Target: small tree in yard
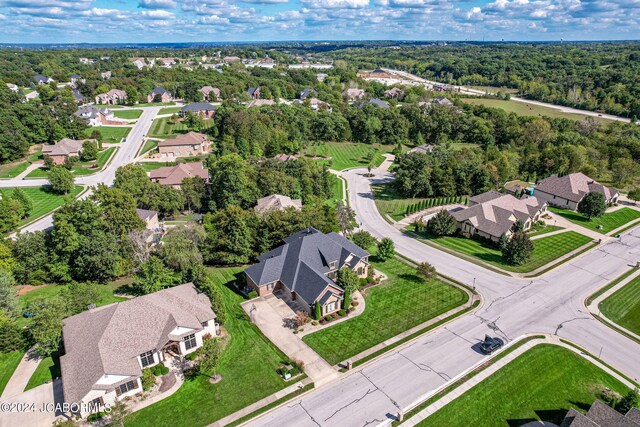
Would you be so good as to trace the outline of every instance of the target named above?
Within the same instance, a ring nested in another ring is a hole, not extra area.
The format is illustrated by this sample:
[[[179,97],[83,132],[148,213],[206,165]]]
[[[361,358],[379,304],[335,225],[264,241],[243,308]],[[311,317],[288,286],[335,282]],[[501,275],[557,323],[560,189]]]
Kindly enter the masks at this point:
[[[454,217],[450,213],[443,209],[427,222],[426,229],[429,233],[439,237],[453,234],[456,231],[457,223]]]
[[[585,195],[578,205],[578,212],[590,219],[594,217],[599,217],[605,214],[606,208],[606,202],[604,197],[601,193],[591,192]]]
[[[319,302],[316,302],[314,306],[314,319],[316,320],[320,320],[322,316],[322,308]]]
[[[385,238],[379,242],[378,247],[378,251],[377,255],[383,262],[393,257],[395,252],[394,243],[390,238]]]
[[[95,160],[97,158],[98,150],[97,144],[95,142],[87,140],[83,143],[82,148],[82,160],[87,161]]]
[[[532,242],[527,234],[523,232],[515,232],[502,250],[502,255],[507,263],[515,265],[521,265],[531,258],[534,248],[533,242]]]
[[[640,400],[640,395],[637,389],[633,389],[628,392],[616,405],[615,409],[622,414],[626,414],[630,410],[639,406]]]
[[[50,168],[48,175],[49,182],[53,190],[57,193],[64,194],[68,194],[73,190],[74,186],[74,177],[72,173],[63,166],[56,165]]]
[[[218,339],[208,339],[210,340],[205,340],[200,350],[200,357],[199,372],[215,380],[218,375],[216,373],[222,352],[222,348]]]
[[[350,207],[345,205],[339,201],[336,212],[339,225],[344,235],[348,236],[353,229],[354,229],[356,225],[355,218],[355,212]]]
[[[359,281],[357,275],[351,269],[347,268],[343,268],[338,271],[337,279],[337,283],[344,291],[344,298],[343,302],[344,306],[344,309],[348,309],[350,305],[352,296],[357,289]]]
[[[353,243],[362,248],[367,249],[374,245],[376,242],[375,238],[367,231],[359,231],[352,234],[351,239]]]
[[[436,269],[434,266],[427,262],[423,262],[418,265],[416,269],[416,274],[422,278],[426,281],[436,276]]]
[[[628,197],[629,199],[634,201],[635,202],[640,201],[640,187],[632,189],[628,193]]]

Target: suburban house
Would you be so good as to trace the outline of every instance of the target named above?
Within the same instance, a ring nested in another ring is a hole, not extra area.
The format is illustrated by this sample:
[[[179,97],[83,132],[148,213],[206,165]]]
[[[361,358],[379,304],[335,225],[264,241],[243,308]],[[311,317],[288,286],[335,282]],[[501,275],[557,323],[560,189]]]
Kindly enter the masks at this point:
[[[270,99],[254,99],[246,105],[248,107],[246,108],[256,107],[260,107],[265,106],[274,105],[277,103],[276,102]]]
[[[350,101],[354,101],[364,99],[366,96],[365,90],[361,89],[349,88],[351,89],[346,89],[342,94],[343,98],[344,98]]]
[[[87,102],[87,98],[83,95],[76,89],[72,89],[72,95],[74,98],[74,99],[78,105],[81,105]]]
[[[151,210],[139,209],[135,209],[141,219],[145,222],[145,228],[148,230],[156,230],[160,228],[159,220],[157,211]]]
[[[186,157],[204,154],[208,152],[211,144],[208,137],[201,133],[191,131],[185,134],[181,134],[175,137],[175,138],[163,140],[158,143],[158,150],[160,157]]]
[[[151,171],[149,176],[152,181],[165,185],[173,186],[172,187],[180,190],[180,186],[185,178],[201,177],[207,183],[209,179],[209,172],[202,162],[190,162],[186,163],[180,163],[175,166],[164,167]]]
[[[299,97],[300,100],[304,100],[311,96],[318,96],[318,94],[316,90],[312,88],[305,88],[300,92]]]
[[[175,58],[157,58],[156,61],[157,62],[163,67],[166,68],[173,68],[171,67],[177,63],[177,62]]]
[[[84,83],[86,81],[77,73],[70,76],[70,81],[73,85],[74,84],[80,81]]]
[[[534,188],[534,195],[539,198],[546,201],[551,205],[572,210],[577,210],[578,204],[587,193],[596,192],[603,195],[607,204],[612,204],[617,202],[620,194],[617,190],[600,184],[582,173],[573,173],[565,176],[551,176],[540,181]]]
[[[637,408],[632,408],[624,415],[599,400],[595,400],[585,415],[572,407],[568,412],[559,427],[635,427],[640,426],[640,410]]]
[[[324,82],[324,81],[328,76],[328,74],[324,73],[318,73],[317,72],[316,77],[319,82]]]
[[[180,115],[181,117],[185,117],[186,113],[190,112],[195,114],[203,118],[209,118],[213,117],[216,111],[216,107],[211,104],[203,102],[198,102],[194,103],[188,104],[181,108]]]
[[[81,119],[90,126],[111,125],[123,124],[119,121],[117,121],[111,110],[104,108],[99,108],[92,105],[88,105],[77,108],[79,109],[73,114]]]
[[[293,161],[298,159],[299,158],[295,155],[285,154],[278,154],[273,157],[276,160],[283,162]]]
[[[284,239],[283,245],[258,257],[259,262],[245,269],[247,287],[255,291],[261,296],[274,293],[294,302],[305,310],[311,313],[315,304],[320,304],[322,316],[341,310],[344,291],[336,284],[337,272],[342,268],[350,268],[361,278],[367,277],[369,268],[369,253],[337,233],[325,234],[314,228],[308,228]]]
[[[18,92],[19,91],[19,87],[15,84],[11,83],[6,83],[7,88],[14,92]]]
[[[396,87],[392,87],[394,88],[387,90],[384,92],[384,96],[388,98],[398,99],[402,99],[404,96],[404,91]]]
[[[241,58],[240,58],[236,56],[227,56],[222,59],[223,63],[227,64],[232,63],[241,62]]]
[[[104,79],[110,79],[112,77],[112,73],[111,71],[101,72],[101,77]]]
[[[32,79],[37,85],[41,85],[50,83],[56,81],[51,78],[43,75],[36,75],[32,77]]]
[[[94,412],[80,404],[80,416],[84,417],[90,413],[104,410],[104,405],[111,405],[117,400],[142,392],[141,376],[144,369],[196,351],[207,337],[218,335],[215,316],[208,297],[198,291],[191,282],[125,301],[91,309],[65,319],[62,333],[64,353],[60,360],[64,401],[70,403],[93,404]]]
[[[249,97],[254,100],[260,98],[261,89],[258,85],[258,87],[249,88],[246,92]]]
[[[127,93],[123,90],[116,89],[112,89],[107,92],[102,94],[96,95],[95,100],[95,104],[112,104],[112,105],[125,103],[127,99]]]
[[[434,98],[432,103],[444,106],[452,106],[453,104],[453,102],[447,98],[442,96],[437,96],[439,97]]]
[[[435,147],[436,146],[434,146],[430,144],[424,144],[426,145],[421,145],[413,148],[408,151],[409,154],[414,153],[428,154],[432,152]]]
[[[145,60],[145,58],[134,58],[131,60],[133,65],[135,66],[140,70],[146,66],[147,64]]]
[[[361,108],[368,104],[375,106],[377,108],[389,108],[390,106],[387,102],[382,100],[378,98],[371,98],[370,100],[364,101],[355,102],[353,105],[357,107]]]
[[[78,157],[81,155],[83,143],[86,141],[96,141],[94,140],[75,140],[67,138],[63,138],[55,144],[49,145],[43,145],[42,150],[43,155],[51,157],[56,165],[64,164],[65,158],[68,157]]]
[[[217,101],[221,99],[221,92],[219,88],[215,88],[210,86],[205,86],[200,89],[200,91],[203,96],[203,100],[207,102],[212,102]]]
[[[494,191],[489,191],[470,198],[470,207],[451,213],[457,222],[457,227],[463,234],[476,235],[498,242],[502,235],[511,236],[516,229],[516,223],[521,222],[524,230],[528,230],[546,211],[548,205],[545,201],[534,197],[526,197],[519,199],[509,194],[505,194]]]
[[[147,100],[148,103],[157,102],[169,102],[173,101],[173,99],[170,92],[166,91],[163,87],[155,87],[152,92],[148,95]]]
[[[302,200],[298,199],[292,199],[287,196],[277,194],[273,194],[262,198],[257,201],[257,204],[254,208],[255,212],[259,214],[266,214],[275,211],[281,211],[290,208],[294,208],[299,211],[302,207]]]

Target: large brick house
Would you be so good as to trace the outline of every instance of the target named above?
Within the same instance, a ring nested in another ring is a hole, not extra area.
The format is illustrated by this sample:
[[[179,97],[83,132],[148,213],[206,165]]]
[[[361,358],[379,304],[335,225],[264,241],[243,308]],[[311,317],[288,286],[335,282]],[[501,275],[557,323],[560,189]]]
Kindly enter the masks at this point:
[[[175,166],[163,167],[157,169],[150,172],[149,176],[152,181],[165,185],[171,186],[179,190],[184,179],[198,177],[202,178],[205,182],[209,182],[209,172],[202,162],[190,162],[188,163],[180,163]]]
[[[262,296],[275,293],[296,302],[307,311],[311,313],[315,304],[320,304],[322,316],[338,311],[341,307],[345,291],[336,284],[337,271],[343,268],[348,268],[354,271],[360,278],[367,277],[369,270],[369,253],[337,233],[325,234],[314,228],[308,228],[284,239],[285,244],[258,257],[259,262],[245,269],[246,286]]]
[[[164,103],[173,101],[173,98],[170,92],[166,91],[163,87],[156,87],[147,97],[147,103],[158,102],[162,102]]]
[[[160,157],[186,157],[204,154],[207,153],[211,145],[209,138],[204,134],[192,131],[185,134],[178,135],[174,138],[161,141],[158,144],[158,150]]]
[[[95,104],[112,104],[112,105],[125,103],[127,99],[127,93],[123,90],[116,89],[112,89],[107,92],[102,94],[96,95],[95,100]]]
[[[617,202],[619,197],[619,192],[612,188],[603,185],[582,173],[573,173],[565,176],[551,176],[540,181],[534,188],[534,195],[539,198],[546,201],[551,205],[572,210],[577,210],[578,205],[584,196],[591,192],[596,192],[603,195],[607,204],[612,204]]]
[[[75,140],[67,138],[63,138],[55,144],[50,145],[44,144],[42,150],[43,155],[51,157],[54,164],[59,165],[64,164],[66,157],[79,157],[81,154],[83,145],[86,140]],[[92,142],[96,140],[88,140]]]

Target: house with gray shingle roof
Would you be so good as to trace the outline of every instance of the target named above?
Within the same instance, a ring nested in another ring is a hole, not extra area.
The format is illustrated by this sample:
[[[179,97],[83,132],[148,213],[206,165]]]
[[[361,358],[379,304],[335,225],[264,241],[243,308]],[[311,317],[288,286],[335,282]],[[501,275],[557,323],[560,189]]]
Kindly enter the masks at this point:
[[[170,102],[174,100],[170,92],[161,87],[155,87],[152,92],[148,95],[147,100],[148,103],[156,102],[157,99],[159,103],[160,102]]]
[[[369,253],[337,233],[325,234],[314,228],[308,228],[284,239],[285,244],[258,257],[259,262],[245,269],[247,287],[255,291],[261,296],[275,294],[287,300],[294,301],[305,310],[311,313],[315,304],[320,304],[322,316],[333,313],[341,309],[344,292],[336,283],[337,273],[341,268],[349,268],[360,277],[367,277],[369,268]]]
[[[246,93],[250,98],[255,100],[256,99],[260,98],[261,92],[261,88],[259,85],[258,87],[254,87],[247,89]]]
[[[50,77],[38,74],[38,75],[33,76],[32,78],[37,85],[41,85],[56,81]]]
[[[585,415],[573,408],[568,411],[564,419],[559,427],[636,427],[640,426],[640,411],[636,408],[632,408],[625,416],[599,400],[595,400]]]
[[[185,105],[181,108],[180,115],[181,117],[185,117],[188,112],[195,114],[203,118],[209,118],[213,117],[216,111],[216,106],[209,103],[203,102],[196,102]]]
[[[467,208],[451,213],[457,222],[457,227],[463,234],[476,235],[498,242],[502,235],[511,236],[515,230],[517,222],[521,222],[524,230],[528,230],[546,211],[547,203],[543,200],[532,197],[527,197],[519,199],[509,194],[504,194],[494,191],[490,191],[473,197],[469,199],[471,206]]]
[[[195,351],[200,348],[208,335],[215,336],[219,333],[215,323],[216,317],[208,297],[198,291],[192,283],[187,283],[143,296],[97,308],[90,309],[63,321],[63,338],[64,354],[60,359],[64,399],[66,403],[91,404],[104,410],[104,405],[112,405],[115,401],[142,392],[141,378],[143,369]],[[84,416],[91,412],[82,405],[78,415]]]
[[[565,176],[551,176],[540,181],[534,188],[534,195],[539,198],[545,200],[551,205],[572,210],[577,210],[578,205],[584,196],[591,192],[596,192],[603,195],[607,204],[612,204],[617,202],[620,194],[617,190],[600,184],[591,178],[581,173],[573,173]]]

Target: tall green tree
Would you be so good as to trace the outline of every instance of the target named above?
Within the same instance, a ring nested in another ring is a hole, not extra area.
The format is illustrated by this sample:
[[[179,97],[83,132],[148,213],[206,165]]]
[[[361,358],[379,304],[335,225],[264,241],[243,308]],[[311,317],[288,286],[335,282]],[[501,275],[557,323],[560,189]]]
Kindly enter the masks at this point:
[[[526,233],[518,231],[513,234],[502,250],[502,254],[506,262],[513,265],[522,265],[533,256],[534,244]]]
[[[393,240],[389,238],[384,238],[378,243],[377,252],[377,256],[383,261],[390,259],[395,255],[395,249]]]
[[[51,168],[48,173],[48,179],[52,189],[56,192],[60,194],[68,194],[73,190],[74,186],[74,177],[72,173],[63,166],[56,165]]]
[[[351,303],[353,293],[357,290],[359,281],[357,274],[350,269],[345,267],[339,270],[337,275],[337,279],[336,283],[344,290],[344,295],[343,299],[344,309],[348,309]]]
[[[161,259],[155,256],[151,256],[148,260],[141,265],[137,273],[134,281],[134,285],[141,293],[146,294],[156,292],[164,288],[169,287],[175,283],[175,277],[173,272],[167,267],[165,265]]]
[[[455,233],[457,226],[457,222],[453,216],[449,212],[442,208],[435,216],[428,220],[426,225],[426,229],[429,233],[439,237],[444,236],[451,235]]]
[[[595,217],[599,217],[603,216],[606,210],[606,202],[603,194],[595,192],[590,192],[584,196],[582,200],[578,203],[578,212],[590,219]]]

